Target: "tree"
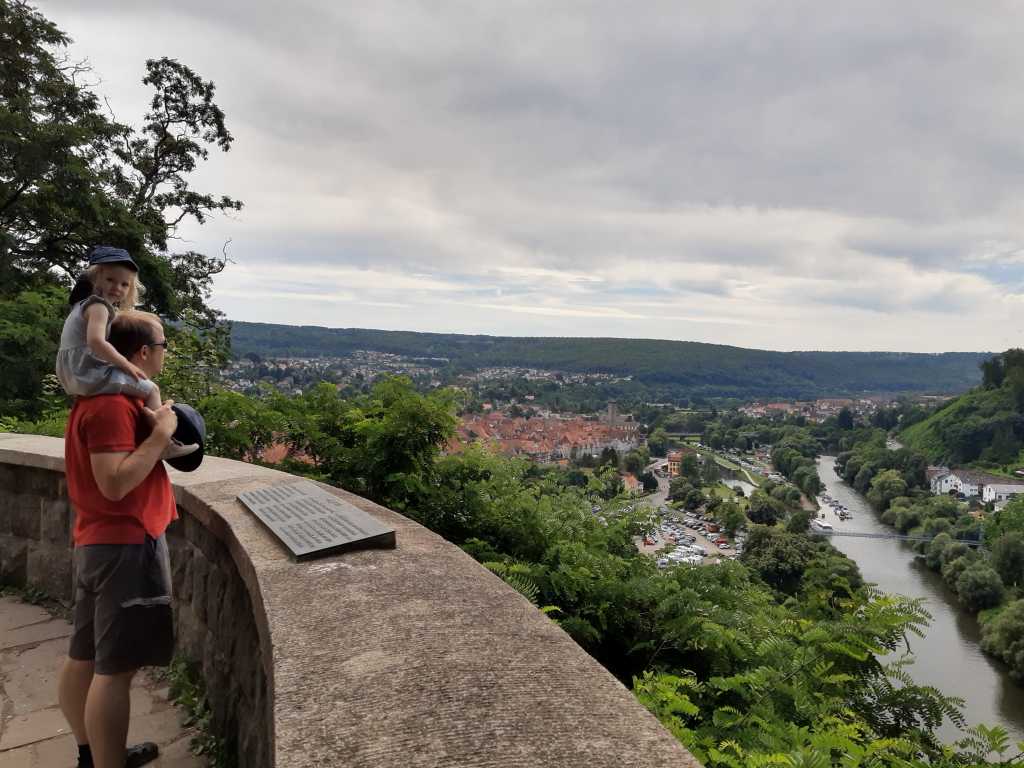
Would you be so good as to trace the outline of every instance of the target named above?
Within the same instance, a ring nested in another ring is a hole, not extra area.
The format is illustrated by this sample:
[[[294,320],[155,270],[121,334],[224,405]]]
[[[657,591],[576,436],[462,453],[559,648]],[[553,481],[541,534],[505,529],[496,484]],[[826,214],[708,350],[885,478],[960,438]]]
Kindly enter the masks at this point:
[[[646,463],[643,456],[638,451],[630,451],[623,457],[623,468],[628,472],[638,475],[645,469]]]
[[[658,490],[659,486],[658,481],[652,472],[647,471],[640,474],[638,478],[642,484],[644,492],[648,493],[652,493]]]
[[[784,513],[780,503],[759,489],[750,496],[746,513],[748,518],[755,523],[770,526],[775,524]]]
[[[987,563],[983,561],[978,561],[968,567],[959,577],[956,583],[957,594],[968,610],[975,612],[998,605],[1002,600],[1005,593],[1004,586],[997,572]]]
[[[989,541],[994,541],[1007,533],[1014,532],[1024,533],[1024,496],[1018,496],[1009,502],[1003,509],[988,516],[985,522],[985,538]]]
[[[868,501],[877,509],[882,510],[887,508],[891,500],[906,494],[907,490],[907,485],[900,472],[894,469],[887,469],[877,474],[871,481],[871,487],[867,494]]]
[[[695,485],[700,483],[701,475],[701,470],[699,461],[696,455],[692,453],[688,453],[681,458],[680,465],[679,476],[685,478]]]
[[[726,501],[722,503],[715,513],[718,519],[729,536],[733,536],[746,524],[746,515],[739,505],[733,502]]]
[[[262,452],[272,444],[275,433],[281,432],[285,426],[284,416],[259,399],[228,391],[221,391],[200,400],[197,407],[203,415],[206,427],[205,449],[211,454],[238,460],[256,461],[262,458]]]
[[[1005,374],[1001,356],[997,355],[982,362],[978,365],[982,370],[983,380],[982,386],[986,389],[995,389],[1002,385]]]
[[[806,568],[813,558],[814,550],[811,541],[806,537],[787,533],[781,530],[754,525],[751,529],[741,557],[743,563],[757,572],[766,583],[785,594],[795,594],[798,590]]]
[[[785,527],[786,531],[795,534],[804,533],[808,530],[811,514],[805,510],[797,510],[792,512],[786,522]]]
[[[931,569],[936,570],[941,566],[945,550],[953,544],[952,538],[948,533],[942,532],[937,535],[927,544],[925,560],[927,564]]]
[[[981,645],[983,649],[1001,659],[1009,666],[1011,678],[1024,685],[1024,599],[1018,599],[1010,604],[997,616],[983,624]]]
[[[127,248],[139,265],[148,307],[169,318],[208,328],[217,322],[219,314],[207,306],[212,276],[223,269],[226,258],[189,251],[173,254],[167,246],[178,225],[187,218],[202,224],[212,214],[240,209],[238,200],[193,191],[187,178],[207,156],[211,145],[227,152],[232,142],[223,114],[213,100],[214,88],[181,63],[167,58],[147,61],[143,82],[155,91],[140,131],[109,119],[95,94],[81,84],[89,69],[66,59],[67,36],[40,14],[22,1],[0,0],[0,175],[0,304],[12,303],[15,307],[41,300],[52,301],[51,287],[65,290],[82,268],[89,247],[103,243]],[[0,399],[9,406],[30,400],[40,387],[41,359],[51,356],[59,331],[43,323],[47,338],[35,346],[20,376],[0,387]],[[9,371],[24,363],[25,322],[0,328],[0,366]]]
[[[667,433],[663,428],[659,427],[653,430],[647,439],[647,444],[651,454],[655,456],[663,456],[667,453],[669,440]]]
[[[1013,531],[1002,536],[996,540],[992,546],[992,565],[1001,578],[1005,585],[1016,588],[1024,584],[1024,533]]]
[[[693,484],[687,479],[683,477],[677,477],[670,480],[668,497],[672,500],[682,500],[689,491],[693,489]]]
[[[854,419],[851,410],[847,407],[843,407],[840,411],[837,417],[837,425],[839,429],[847,431],[854,429]]]

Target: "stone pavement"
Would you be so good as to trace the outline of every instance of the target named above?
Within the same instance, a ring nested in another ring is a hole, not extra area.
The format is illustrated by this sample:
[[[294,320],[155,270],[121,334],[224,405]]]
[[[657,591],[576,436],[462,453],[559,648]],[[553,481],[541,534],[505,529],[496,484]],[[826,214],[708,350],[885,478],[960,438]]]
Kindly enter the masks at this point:
[[[45,609],[3,596],[0,600],[0,768],[75,768],[77,761],[77,747],[58,706],[57,681],[66,652],[71,627],[65,620],[54,618]],[[136,676],[132,691],[129,742],[153,741],[160,745],[161,757],[149,764],[155,768],[201,768],[205,762],[188,751],[191,733],[182,727],[180,712],[167,700],[167,688],[144,672]]]

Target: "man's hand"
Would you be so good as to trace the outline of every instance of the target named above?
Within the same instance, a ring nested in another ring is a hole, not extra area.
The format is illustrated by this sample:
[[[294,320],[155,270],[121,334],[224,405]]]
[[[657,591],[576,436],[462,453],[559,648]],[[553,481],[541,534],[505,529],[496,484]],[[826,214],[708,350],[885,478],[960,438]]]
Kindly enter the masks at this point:
[[[132,452],[90,453],[92,472],[100,493],[110,501],[119,501],[140,485],[158,462],[177,426],[177,416],[171,408],[173,400],[168,400],[155,411],[143,406],[143,413],[153,430],[143,443]]]
[[[165,439],[169,439],[175,432],[177,425],[177,414],[172,410],[173,400],[167,399],[160,408],[155,411],[147,407],[142,408],[152,427],[153,433],[161,436]]]

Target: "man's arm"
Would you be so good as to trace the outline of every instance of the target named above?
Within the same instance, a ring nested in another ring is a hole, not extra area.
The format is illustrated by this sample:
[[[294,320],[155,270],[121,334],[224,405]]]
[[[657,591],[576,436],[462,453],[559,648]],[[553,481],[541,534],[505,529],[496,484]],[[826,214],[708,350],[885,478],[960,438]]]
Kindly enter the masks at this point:
[[[152,411],[153,429],[148,438],[132,452],[120,452],[90,453],[90,459],[93,475],[100,493],[110,501],[120,501],[142,483],[156,465],[177,425],[177,417],[170,407],[173,401],[167,400],[159,410]]]

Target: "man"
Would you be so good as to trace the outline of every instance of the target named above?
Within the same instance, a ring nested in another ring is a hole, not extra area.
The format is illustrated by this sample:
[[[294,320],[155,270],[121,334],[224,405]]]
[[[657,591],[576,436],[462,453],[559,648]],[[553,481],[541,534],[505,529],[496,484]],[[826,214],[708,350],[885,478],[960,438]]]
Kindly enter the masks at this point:
[[[160,457],[178,423],[168,400],[156,412],[145,407],[142,400],[123,394],[78,398],[70,413],[65,442],[66,480],[75,518],[76,601],[70,650],[59,683],[60,705],[79,745],[79,768],[116,768],[141,766],[157,757],[157,746],[151,742],[125,749],[130,713],[129,694],[132,677],[140,666],[169,664],[173,648],[169,565],[164,531],[176,515],[172,488]],[[116,314],[108,341],[151,379],[162,370],[167,344],[160,319],[149,313],[126,311]]]

